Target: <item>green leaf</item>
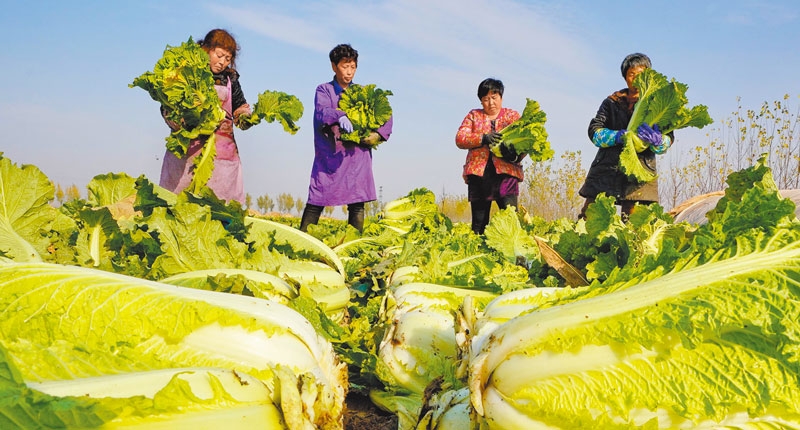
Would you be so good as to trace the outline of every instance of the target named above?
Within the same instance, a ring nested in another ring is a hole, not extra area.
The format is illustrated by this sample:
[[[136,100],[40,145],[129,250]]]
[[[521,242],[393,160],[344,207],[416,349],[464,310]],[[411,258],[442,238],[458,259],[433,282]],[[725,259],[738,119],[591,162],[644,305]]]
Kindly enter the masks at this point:
[[[36,167],[32,165],[18,166],[0,154],[0,223],[0,255],[19,261],[42,261],[42,254],[46,252],[49,242],[46,235],[58,215],[57,210],[50,206],[49,202],[54,199],[54,187],[48,178]]]
[[[239,118],[239,121],[252,125],[256,125],[262,120],[272,123],[277,120],[282,124],[285,131],[294,134],[299,130],[299,126],[296,124],[302,116],[304,108],[300,101],[296,96],[287,94],[283,92],[273,91],[267,90],[258,95],[258,99],[253,108],[252,114],[248,116]]]
[[[535,162],[548,160],[553,157],[554,151],[551,149],[547,131],[545,130],[546,114],[542,111],[538,102],[528,98],[526,105],[520,118],[502,130],[503,144],[511,148],[518,154],[527,154]],[[496,146],[493,150],[496,156],[501,157],[500,147]]]

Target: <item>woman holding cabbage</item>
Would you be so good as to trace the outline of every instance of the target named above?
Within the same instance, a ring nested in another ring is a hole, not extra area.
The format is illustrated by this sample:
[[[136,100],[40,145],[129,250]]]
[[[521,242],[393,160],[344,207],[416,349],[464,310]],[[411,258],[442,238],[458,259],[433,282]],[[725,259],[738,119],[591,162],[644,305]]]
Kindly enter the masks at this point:
[[[632,179],[620,169],[620,156],[624,146],[623,139],[639,96],[638,88],[633,83],[635,78],[644,70],[652,67],[650,57],[641,53],[634,53],[625,57],[621,65],[621,73],[628,87],[613,93],[604,100],[589,125],[588,132],[589,138],[598,149],[579,194],[586,199],[579,216],[585,219],[588,206],[595,201],[597,195],[602,193],[615,198],[624,219],[630,215],[636,203],[647,204],[658,202],[658,185],[657,180],[642,183]],[[657,125],[652,127],[643,122],[634,133],[649,147],[638,154],[641,164],[654,174],[656,170],[655,155],[664,153],[673,142],[674,136],[672,132],[662,135]]]
[[[251,109],[244,96],[239,81],[239,75],[235,68],[235,61],[239,46],[233,36],[227,31],[220,29],[212,30],[198,43],[209,56],[209,65],[214,78],[214,86],[225,115],[214,133],[216,149],[213,173],[207,184],[221,200],[234,200],[244,204],[245,196],[242,177],[241,161],[233,132],[234,123],[242,129],[250,128],[248,124],[237,121],[241,115],[251,115]],[[202,136],[192,141],[183,157],[178,157],[168,149],[164,156],[159,185],[177,194],[192,183],[194,158],[201,152],[209,136]],[[162,105],[162,116],[173,131],[179,129],[180,125],[167,119],[165,110]]]
[[[316,224],[326,206],[347,206],[348,214],[348,224],[361,231],[364,223],[365,203],[377,199],[372,168],[372,148],[389,138],[392,131],[393,119],[390,108],[376,129],[366,131],[364,137],[354,141],[342,140],[343,135],[353,133],[356,118],[349,118],[340,105],[340,100],[347,89],[360,89],[353,81],[357,68],[358,52],[348,44],[339,44],[330,51],[329,58],[334,76],[331,81],[318,85],[316,89],[313,125],[314,129],[314,147],[315,153],[311,173],[307,203],[304,209],[299,230],[306,231],[309,224]],[[383,96],[384,105],[388,108],[388,103]],[[384,96],[391,92],[383,92]]]
[[[501,210],[509,206],[516,207],[519,193],[518,185],[524,178],[521,161],[525,154],[513,154],[506,145],[502,145],[502,136],[499,132],[520,118],[520,112],[502,106],[504,87],[502,81],[488,77],[479,84],[477,95],[483,108],[470,110],[459,127],[455,140],[457,147],[468,150],[462,176],[468,187],[468,199],[471,205],[472,229],[476,234],[483,234],[489,220],[492,201],[495,201]],[[498,145],[502,156],[498,157],[490,150]]]

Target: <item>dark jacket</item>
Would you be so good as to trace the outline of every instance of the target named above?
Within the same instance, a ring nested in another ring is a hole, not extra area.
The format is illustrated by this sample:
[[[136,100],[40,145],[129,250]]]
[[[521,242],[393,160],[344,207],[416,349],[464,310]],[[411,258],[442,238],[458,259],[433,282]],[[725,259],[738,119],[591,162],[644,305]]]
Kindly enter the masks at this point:
[[[619,144],[608,148],[599,148],[587,174],[585,181],[579,192],[583,198],[594,198],[601,193],[615,197],[618,203],[622,201],[658,202],[658,181],[654,180],[646,183],[639,183],[630,179],[620,170],[619,161],[623,146]],[[626,88],[612,94],[605,99],[600,106],[595,117],[591,120],[588,129],[590,141],[598,129],[605,128],[613,130],[621,130],[626,129],[633,112],[632,105],[629,109],[628,96],[628,89]],[[655,173],[656,169],[655,154],[649,148],[638,154],[639,159],[645,167]]]
[[[234,111],[243,105],[247,103],[239,82],[239,73],[231,69],[227,69],[219,74],[214,74],[215,85],[227,85],[228,78],[231,80],[232,106],[232,111]]]

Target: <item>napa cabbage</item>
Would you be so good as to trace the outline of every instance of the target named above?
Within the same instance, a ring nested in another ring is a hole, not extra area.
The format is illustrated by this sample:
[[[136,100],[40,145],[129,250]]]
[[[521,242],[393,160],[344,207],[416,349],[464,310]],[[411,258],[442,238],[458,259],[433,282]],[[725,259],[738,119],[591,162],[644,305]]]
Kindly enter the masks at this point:
[[[263,382],[288,428],[341,428],[345,394],[347,390],[347,368],[338,359],[330,343],[318,334],[308,320],[292,309],[273,301],[230,294],[179,287],[86,268],[44,263],[25,263],[5,262],[0,265],[0,342],[18,365],[22,377],[27,384],[167,369],[197,367],[214,367],[249,374]]]
[[[399,429],[404,430],[414,428],[432,383],[452,389],[466,388],[466,380],[459,372],[463,349],[459,345],[457,337],[461,323],[459,316],[466,301],[472,314],[498,295],[492,293],[466,288],[425,283],[412,282],[402,285],[387,293],[382,324],[387,327],[378,348],[378,370],[376,374],[385,385],[386,389],[370,391],[372,401],[399,416]]]
[[[639,98],[635,105],[632,116],[627,126],[628,132],[623,135],[623,150],[620,156],[620,166],[623,172],[633,179],[639,182],[648,182],[655,179],[655,174],[646,169],[639,160],[637,154],[647,149],[648,145],[638,137],[637,130],[640,125],[645,123],[651,126],[657,125],[663,134],[687,127],[701,128],[714,122],[707,112],[707,107],[703,105],[688,107],[688,99],[685,94],[688,89],[686,84],[670,79],[651,68],[643,70],[634,80],[633,85],[639,90]]]
[[[472,407],[485,425],[496,429],[539,428],[747,428],[796,426],[800,419],[800,388],[796,376],[800,368],[797,351],[800,278],[800,223],[795,216],[793,203],[782,198],[772,184],[763,156],[757,165],[731,177],[725,203],[715,209],[708,223],[692,231],[681,249],[664,250],[657,258],[643,259],[643,265],[620,270],[636,271],[636,276],[611,276],[608,281],[541,297],[527,310],[518,307],[505,314],[511,319],[493,318],[497,323],[478,323],[479,331],[471,343],[469,381]],[[767,217],[736,216],[757,207],[770,211]]]
[[[394,94],[390,91],[377,88],[375,84],[362,85],[350,84],[341,94],[337,107],[346,114],[353,126],[353,131],[348,133],[341,133],[341,140],[359,144],[365,138],[385,124],[392,117],[392,109],[388,97]],[[377,147],[383,140],[379,140],[373,148]]]
[[[502,134],[502,144],[512,149],[515,154],[527,154],[534,162],[550,160],[555,153],[550,146],[548,139],[548,134],[545,128],[546,114],[542,111],[538,102],[528,98],[520,118],[499,132]],[[502,153],[499,144],[491,149],[495,156],[502,157]]]

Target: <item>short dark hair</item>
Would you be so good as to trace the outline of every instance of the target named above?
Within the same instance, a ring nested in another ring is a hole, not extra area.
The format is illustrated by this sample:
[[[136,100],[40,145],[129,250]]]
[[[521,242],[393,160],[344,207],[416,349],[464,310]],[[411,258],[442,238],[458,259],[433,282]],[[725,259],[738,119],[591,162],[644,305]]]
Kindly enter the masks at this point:
[[[338,64],[343,60],[350,60],[354,61],[357,66],[358,60],[358,51],[353,48],[348,44],[339,44],[332,49],[329,54],[329,58],[332,64]]]
[[[626,76],[628,69],[639,66],[643,66],[646,68],[650,68],[652,67],[650,58],[646,55],[642,53],[633,53],[626,56],[623,60],[621,66],[621,71],[623,78]]]
[[[497,92],[501,97],[503,96],[504,88],[502,81],[492,78],[487,78],[479,84],[477,93],[479,100],[491,92]]]

